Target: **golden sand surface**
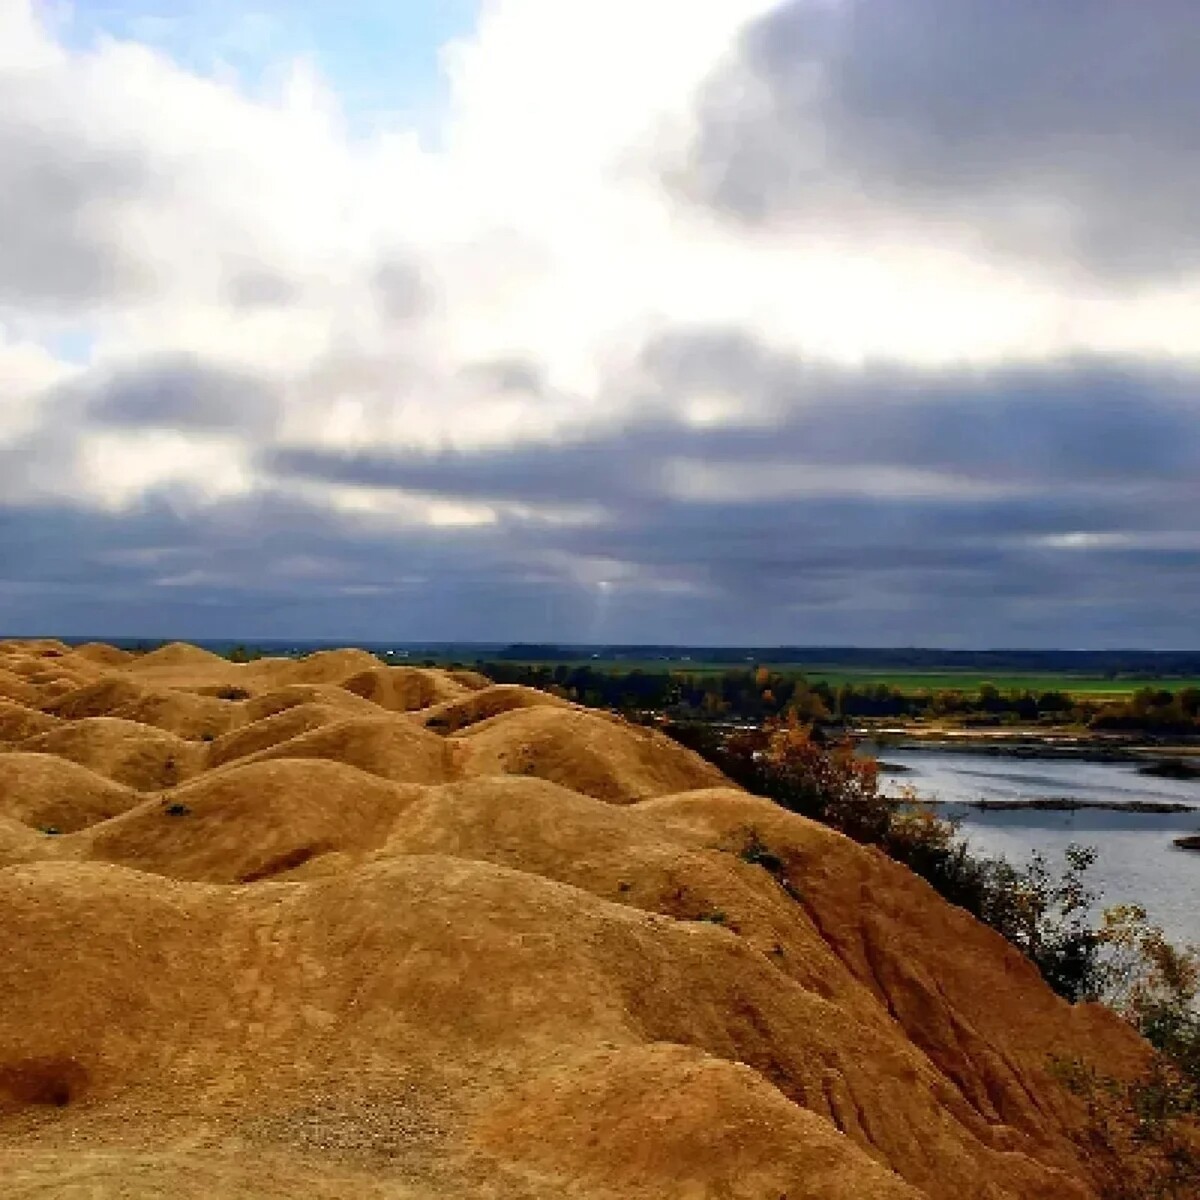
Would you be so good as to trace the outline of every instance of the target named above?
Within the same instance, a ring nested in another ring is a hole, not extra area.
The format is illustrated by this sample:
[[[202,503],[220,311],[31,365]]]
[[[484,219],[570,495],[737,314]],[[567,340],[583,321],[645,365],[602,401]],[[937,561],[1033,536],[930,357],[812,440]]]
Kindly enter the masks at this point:
[[[472,673],[385,666],[358,649],[237,665],[185,644],[137,656],[112,648],[42,641],[0,643],[0,1193],[5,1197],[457,1197],[614,1200],[1095,1200],[1071,1135],[1082,1114],[1047,1073],[1051,1055],[1080,1055],[1119,1073],[1141,1061],[1142,1043],[1106,1009],[1059,1000],[1018,952],[885,856],[733,787],[715,768],[662,735],[524,688],[494,686]],[[745,850],[768,846],[771,870]]]

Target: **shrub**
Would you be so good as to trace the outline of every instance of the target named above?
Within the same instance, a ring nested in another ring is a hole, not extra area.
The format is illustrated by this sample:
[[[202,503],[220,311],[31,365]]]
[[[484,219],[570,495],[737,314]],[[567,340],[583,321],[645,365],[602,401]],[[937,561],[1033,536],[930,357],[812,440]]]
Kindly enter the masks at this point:
[[[737,852],[740,858],[748,864],[761,867],[776,880],[782,889],[793,899],[798,901],[802,900],[801,893],[790,882],[783,859],[772,851],[762,839],[757,829],[751,826],[744,832],[745,840]]]
[[[993,927],[1031,959],[1052,988],[1069,1000],[1092,999],[1096,993],[1097,934],[1089,926],[1089,911],[1095,898],[1084,886],[1083,877],[1096,858],[1093,850],[1072,846],[1062,876],[1055,876],[1042,856],[1035,856],[1027,868],[1016,868],[1005,860],[974,855],[953,823],[941,818],[910,789],[897,800],[880,793],[877,763],[857,756],[849,738],[830,742],[792,717],[756,729],[740,731],[724,738],[710,727],[667,727],[667,732],[702,753],[748,790],[767,796],[789,810],[826,824],[863,843],[875,845],[925,879],[945,898]],[[743,853],[755,857],[764,848],[751,843]]]
[[[1055,1075],[1086,1104],[1085,1147],[1102,1172],[1104,1200],[1188,1200],[1200,1194],[1200,1017],[1195,1006],[1200,989],[1200,954],[1193,948],[1181,949],[1169,943],[1161,930],[1148,922],[1144,908],[1129,905],[1108,910],[1097,934],[1099,949],[1097,972],[1099,998],[1116,1010],[1148,1040],[1156,1052],[1145,1072],[1131,1079],[1117,1079],[1078,1059],[1054,1062]]]
[[[735,781],[797,813],[819,820],[862,842],[874,844],[930,882],[940,894],[994,928],[1033,962],[1049,985],[1068,1001],[1104,1001],[1139,1031],[1154,1049],[1154,1057],[1142,1076],[1120,1080],[1078,1060],[1054,1062],[1054,1075],[1085,1103],[1086,1120],[1078,1141],[1100,1178],[1104,1200],[1195,1200],[1200,1186],[1200,951],[1173,947],[1136,905],[1109,909],[1098,927],[1091,921],[1096,897],[1084,881],[1097,856],[1093,849],[1070,845],[1063,870],[1056,874],[1043,856],[1035,854],[1026,868],[973,853],[957,829],[910,790],[896,800],[880,795],[875,763],[856,758],[848,741],[830,744],[792,719],[725,738],[713,729],[667,727],[668,733],[708,757]],[[751,827],[739,852],[743,860],[762,867],[786,885],[783,863]]]

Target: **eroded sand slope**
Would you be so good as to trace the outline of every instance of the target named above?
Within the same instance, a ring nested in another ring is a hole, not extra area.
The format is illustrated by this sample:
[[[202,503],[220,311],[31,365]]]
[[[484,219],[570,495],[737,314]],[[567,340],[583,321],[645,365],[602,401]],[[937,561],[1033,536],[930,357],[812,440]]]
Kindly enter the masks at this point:
[[[711,766],[658,735],[521,688],[494,688],[471,674],[383,667],[358,650],[235,666],[193,647],[171,646],[139,658],[106,648],[29,642],[0,644],[0,1175],[5,1196],[688,1198],[787,1200],[1083,1200],[1094,1195],[1068,1135],[1079,1114],[1046,1075],[1051,1054],[1079,1054],[1118,1070],[1141,1055],[1139,1042],[1103,1010],[1060,1002],[1005,943],[880,855],[731,787]],[[772,872],[741,854],[753,840],[780,861]]]

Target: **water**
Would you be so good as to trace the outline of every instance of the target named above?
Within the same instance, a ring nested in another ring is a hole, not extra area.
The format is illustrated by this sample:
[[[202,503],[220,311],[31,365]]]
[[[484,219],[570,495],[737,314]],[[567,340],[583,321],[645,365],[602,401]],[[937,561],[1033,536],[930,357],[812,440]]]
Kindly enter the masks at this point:
[[[1101,904],[1139,903],[1174,941],[1200,943],[1200,853],[1175,848],[1173,838],[1200,831],[1200,780],[1177,781],[1141,776],[1133,764],[995,757],[965,753],[888,749],[883,760],[909,768],[907,773],[884,776],[889,792],[910,784],[924,797],[948,802],[942,812],[961,820],[963,834],[984,853],[1003,855],[1016,864],[1027,862],[1033,850],[1041,851],[1052,863],[1062,865],[1065,848],[1072,843],[1096,847],[1100,859],[1087,874],[1093,888],[1101,893]],[[1093,801],[1158,801],[1192,803],[1198,811],[1175,814],[1130,813],[1099,810],[1054,811],[1034,810],[981,811],[966,806],[981,799],[1013,801],[1068,797]]]

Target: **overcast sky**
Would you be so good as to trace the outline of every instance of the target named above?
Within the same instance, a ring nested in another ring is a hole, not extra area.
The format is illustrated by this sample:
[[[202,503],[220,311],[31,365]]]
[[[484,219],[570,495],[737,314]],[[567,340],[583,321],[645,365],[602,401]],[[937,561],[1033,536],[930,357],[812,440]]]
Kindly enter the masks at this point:
[[[1200,19],[1193,0],[82,0],[0,0],[0,633],[183,637],[1200,648]]]

